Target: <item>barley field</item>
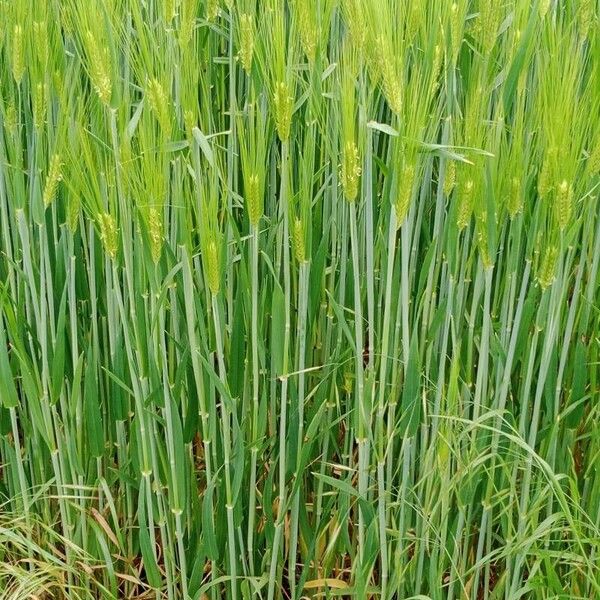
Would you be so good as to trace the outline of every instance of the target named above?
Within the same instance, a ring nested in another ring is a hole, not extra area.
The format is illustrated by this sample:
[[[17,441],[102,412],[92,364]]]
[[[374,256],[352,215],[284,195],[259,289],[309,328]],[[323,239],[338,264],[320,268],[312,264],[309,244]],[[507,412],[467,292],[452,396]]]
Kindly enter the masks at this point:
[[[600,10],[597,0],[4,0],[0,2],[0,599],[287,600],[346,598],[385,600],[600,600]]]

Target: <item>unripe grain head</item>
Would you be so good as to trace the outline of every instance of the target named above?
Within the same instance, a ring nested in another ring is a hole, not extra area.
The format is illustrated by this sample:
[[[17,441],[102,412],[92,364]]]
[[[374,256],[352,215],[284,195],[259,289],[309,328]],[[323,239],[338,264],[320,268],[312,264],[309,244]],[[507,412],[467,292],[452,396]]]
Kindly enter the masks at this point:
[[[113,260],[116,256],[118,245],[118,231],[114,217],[108,213],[102,213],[98,217],[99,221],[100,237],[106,252]]]
[[[592,174],[596,174],[600,173],[600,138],[596,143],[589,155],[587,162],[587,169],[588,173]]]
[[[181,48],[186,48],[192,37],[196,20],[196,4],[195,0],[183,0],[180,11],[181,16],[180,17],[179,41]]]
[[[275,122],[278,135],[281,141],[288,140],[290,133],[293,110],[294,99],[290,92],[289,87],[285,82],[280,81],[275,85],[274,100],[274,110]]]
[[[301,218],[295,218],[293,226],[293,245],[294,253],[296,260],[300,263],[306,262],[305,238],[304,237],[304,228]]]
[[[405,163],[402,168],[400,178],[398,185],[398,191],[395,206],[397,220],[398,226],[402,225],[408,213],[412,196],[413,185],[415,177],[415,168],[413,163]]]
[[[205,266],[207,282],[210,290],[213,295],[218,294],[220,289],[220,263],[219,250],[216,242],[214,239],[210,239],[206,245],[205,250]]]
[[[488,0],[481,0],[479,4],[480,11],[475,26],[475,33],[483,52],[487,54],[491,51],[495,43],[500,23],[501,17],[502,3]]]
[[[450,8],[450,25],[451,47],[452,59],[455,61],[462,44],[463,34],[463,27],[464,27],[458,4],[455,1]]]
[[[39,64],[44,68],[47,65],[49,49],[48,34],[47,22],[43,21],[35,21],[33,24],[33,34],[35,42],[35,50]]]
[[[25,70],[24,47],[23,27],[19,24],[15,24],[13,29],[12,44],[12,72],[16,83],[20,84],[22,78]]]
[[[595,0],[580,0],[577,16],[578,16],[578,23],[581,37],[584,38],[588,36],[588,33],[593,24],[595,18],[594,11]]]
[[[564,179],[559,185],[556,191],[555,204],[555,210],[557,222],[561,231],[565,228],[571,219],[573,211],[573,195],[574,197],[573,187]]]
[[[220,8],[219,4],[219,0],[207,0],[206,9],[206,17],[208,21],[214,21],[218,16]]]
[[[507,198],[507,209],[511,218],[513,218],[522,210],[523,204],[523,195],[521,179],[519,177],[513,176],[508,183]]]
[[[318,33],[317,25],[315,21],[315,14],[311,5],[312,0],[295,0],[300,38],[302,49],[310,63],[314,62],[317,47]]]
[[[87,30],[85,35],[89,58],[89,72],[92,83],[101,101],[108,106],[110,102],[112,93],[112,84],[110,74],[110,63],[108,49],[102,48],[92,31]]]
[[[383,35],[379,35],[376,40],[377,66],[383,93],[392,111],[398,115],[402,108],[402,85],[394,63],[394,53],[388,40]]]
[[[446,163],[446,168],[444,178],[444,195],[449,196],[453,190],[455,186],[456,180],[456,163],[449,159]]]
[[[361,51],[365,45],[366,37],[365,16],[363,6],[360,0],[344,0],[343,5],[346,18],[346,23],[348,27],[353,46],[357,51]]]
[[[361,172],[359,152],[356,142],[348,141],[345,145],[343,152],[340,177],[344,195],[349,202],[354,202],[358,194],[358,188]]]
[[[6,109],[4,116],[4,125],[7,131],[11,133],[11,134],[15,134],[19,123],[19,119],[16,104],[12,98],[7,104]]]
[[[66,217],[66,224],[71,233],[74,233],[77,229],[81,205],[80,198],[78,194],[74,193],[69,195],[67,204]]]
[[[42,128],[45,122],[47,105],[46,104],[46,99],[48,95],[47,85],[42,82],[37,82],[32,99],[33,117],[34,127],[38,130]]]
[[[458,205],[457,224],[460,230],[463,229],[469,225],[473,210],[473,206],[474,184],[473,180],[469,178],[462,182],[458,190]]]
[[[551,146],[545,154],[543,160],[541,169],[538,177],[538,181],[537,185],[538,193],[541,199],[545,198],[553,188],[554,166],[555,159],[557,152],[555,148]]]
[[[549,9],[551,4],[551,0],[540,0],[538,10],[539,8],[539,13],[541,18],[545,17]]]
[[[154,263],[157,263],[161,256],[163,241],[163,225],[160,213],[156,208],[152,207],[149,210],[148,223],[148,227],[150,243],[151,253]]]
[[[62,179],[62,164],[60,154],[54,154],[50,163],[50,166],[44,187],[43,198],[44,207],[48,207],[53,201],[57,192],[59,183]]]
[[[169,103],[166,92],[158,79],[153,78],[148,81],[146,92],[150,107],[156,118],[161,128],[167,137],[171,134],[171,117],[169,107]]]
[[[556,245],[553,245],[547,248],[541,257],[541,261],[539,265],[537,277],[539,284],[544,291],[547,288],[553,283],[555,279],[556,263],[558,255],[558,249]]]
[[[255,35],[253,18],[252,15],[246,14],[240,14],[240,46],[239,55],[242,66],[246,73],[249,74],[251,70],[254,50],[254,35]]]
[[[258,174],[255,173],[248,175],[246,182],[246,203],[249,220],[252,226],[256,227],[258,224],[262,215],[262,196],[260,182]]]

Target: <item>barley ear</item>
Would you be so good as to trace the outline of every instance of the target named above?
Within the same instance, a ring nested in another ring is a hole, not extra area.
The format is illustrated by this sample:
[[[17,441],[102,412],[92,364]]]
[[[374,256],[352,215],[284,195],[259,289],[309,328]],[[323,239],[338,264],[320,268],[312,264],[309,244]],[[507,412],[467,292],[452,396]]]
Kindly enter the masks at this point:
[[[220,267],[219,252],[216,240],[212,239],[206,244],[205,251],[206,254],[205,261],[206,276],[209,289],[213,295],[217,295],[220,290]]]
[[[248,14],[242,14],[240,17],[240,48],[239,55],[242,66],[246,73],[250,74],[253,59],[254,47],[254,39],[255,33],[254,28],[253,17]]]
[[[292,234],[294,254],[298,262],[302,263],[306,262],[305,237],[304,239],[304,227],[301,219],[297,217],[294,221]]]
[[[116,256],[118,245],[118,231],[114,217],[108,213],[103,213],[99,215],[99,221],[100,237],[106,252],[113,260]]]
[[[277,82],[274,94],[274,110],[276,127],[278,135],[281,141],[287,141],[289,137],[290,133],[294,101],[287,84],[283,82]]]
[[[54,154],[51,161],[49,170],[44,187],[43,198],[44,207],[48,207],[53,201],[57,192],[59,183],[62,179],[62,162],[59,154]]]
[[[340,175],[341,183],[345,198],[350,202],[354,202],[358,194],[358,188],[361,172],[359,152],[356,143],[352,141],[348,141],[345,145],[343,152]]]
[[[15,24],[13,31],[12,44],[12,71],[15,82],[19,85],[20,84],[25,71],[24,50],[23,27],[19,24]]]

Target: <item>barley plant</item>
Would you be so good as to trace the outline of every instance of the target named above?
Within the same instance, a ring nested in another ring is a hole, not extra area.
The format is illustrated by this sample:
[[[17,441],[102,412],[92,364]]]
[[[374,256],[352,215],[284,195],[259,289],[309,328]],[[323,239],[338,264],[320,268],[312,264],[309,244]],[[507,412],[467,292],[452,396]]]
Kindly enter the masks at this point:
[[[294,600],[328,598],[443,600],[600,599],[600,12],[597,0],[1,0],[0,5],[0,599]]]

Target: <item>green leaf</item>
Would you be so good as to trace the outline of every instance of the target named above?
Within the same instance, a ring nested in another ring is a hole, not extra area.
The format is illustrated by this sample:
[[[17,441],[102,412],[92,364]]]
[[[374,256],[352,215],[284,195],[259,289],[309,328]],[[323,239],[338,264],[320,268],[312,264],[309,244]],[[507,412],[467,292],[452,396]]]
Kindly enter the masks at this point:
[[[207,557],[212,560],[218,560],[219,556],[219,552],[216,537],[213,518],[213,504],[214,482],[211,481],[204,492],[202,500],[202,530],[204,543],[204,547]]]
[[[65,284],[59,309],[59,315],[56,330],[57,334],[52,363],[52,394],[54,401],[58,400],[63,383],[65,364],[66,324],[67,285]]]
[[[94,354],[91,346],[89,346],[86,355],[86,363],[84,393],[84,420],[89,446],[89,450],[92,457],[99,457],[103,455],[104,449],[104,429],[102,415],[100,408],[100,398],[98,392],[96,365]]]
[[[408,364],[406,368],[405,375],[401,406],[402,410],[400,430],[401,435],[408,437],[412,437],[417,432],[421,417],[421,399],[420,395],[421,379],[419,349],[417,341],[417,336],[413,335],[410,346]]]
[[[211,145],[206,136],[202,133],[200,129],[195,126],[192,130],[192,134],[206,158],[210,166],[214,168],[215,164],[214,157]]]
[[[354,497],[358,497],[358,491],[350,484],[343,480],[334,478],[317,472],[313,472],[312,475],[318,479],[321,480],[339,491]]]
[[[374,121],[370,121],[366,124],[368,128],[376,130],[393,137],[397,137],[399,135],[398,131],[389,125],[381,123]]]
[[[146,514],[146,486],[150,485],[149,480],[145,477],[140,488],[138,498],[138,510],[137,514],[139,523],[139,542],[143,560],[145,572],[149,583],[152,587],[157,589],[161,587],[162,580],[152,548],[150,537],[148,530],[148,524]]]
[[[18,407],[19,403],[13,375],[10,366],[8,354],[8,343],[5,335],[4,326],[0,320],[0,380],[2,383],[0,386],[0,398],[2,406],[6,408],[13,408]]]

